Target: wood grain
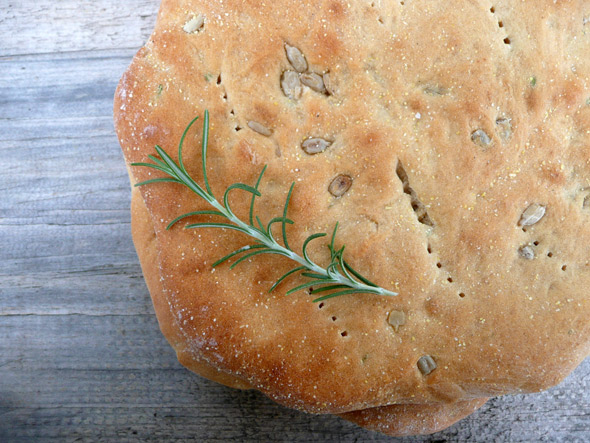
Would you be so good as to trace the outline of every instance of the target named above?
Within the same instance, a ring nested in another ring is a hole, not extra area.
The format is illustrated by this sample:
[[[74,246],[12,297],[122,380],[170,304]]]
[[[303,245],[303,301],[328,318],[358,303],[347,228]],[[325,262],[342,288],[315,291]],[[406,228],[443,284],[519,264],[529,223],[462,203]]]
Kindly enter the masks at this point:
[[[0,26],[3,36],[0,48],[0,56],[28,54],[59,53],[74,51],[91,51],[99,49],[124,48],[140,48],[152,30],[159,4],[157,0],[32,0],[2,0],[0,11]]]
[[[160,333],[134,251],[129,230],[129,184],[112,123],[112,98],[117,81],[151,30],[158,8],[157,0],[36,1],[3,1],[0,13],[0,241],[0,441],[88,440],[97,441],[131,440],[268,441],[391,441],[386,437],[363,430],[335,417],[307,415],[280,407],[258,393],[235,391],[204,380],[183,369]],[[543,394],[495,399],[472,416],[436,436],[398,439],[405,442],[450,441],[590,441],[590,361],[586,361],[561,385]]]

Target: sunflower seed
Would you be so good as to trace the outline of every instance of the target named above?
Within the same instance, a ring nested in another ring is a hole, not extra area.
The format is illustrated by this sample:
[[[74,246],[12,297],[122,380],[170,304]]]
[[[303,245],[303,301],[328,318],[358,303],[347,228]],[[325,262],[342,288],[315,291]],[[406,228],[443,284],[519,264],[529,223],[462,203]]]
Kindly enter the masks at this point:
[[[399,327],[405,324],[406,318],[405,313],[402,311],[391,311],[388,317],[388,323],[393,327],[396,332],[398,331]]]
[[[187,33],[193,33],[197,32],[202,28],[204,24],[205,18],[202,14],[197,14],[199,15],[195,16],[190,20],[183,26],[183,30]]]
[[[520,256],[525,259],[530,260],[534,259],[535,257],[535,253],[533,248],[529,245],[525,245],[520,247],[518,251]]]
[[[322,75],[324,86],[327,94],[330,95],[335,95],[335,86],[331,75],[327,72]]]
[[[438,86],[434,85],[430,85],[425,87],[424,86],[424,91],[427,95],[436,96],[442,96],[447,94],[448,90],[445,88]]]
[[[284,93],[287,97],[295,100],[300,98],[302,93],[302,87],[299,79],[299,75],[294,71],[287,70],[283,74],[281,80],[281,87]]]
[[[437,364],[436,363],[431,356],[427,355],[420,358],[417,363],[418,368],[422,374],[424,376],[428,375],[437,368]]]
[[[489,147],[492,141],[488,134],[484,131],[481,129],[476,129],[471,135],[471,139],[475,144],[481,146],[479,147],[485,148]]]
[[[323,81],[322,76],[315,73],[305,73],[300,76],[301,83],[315,91],[321,93],[326,93],[326,89]]]
[[[352,185],[353,180],[350,176],[341,174],[334,178],[330,184],[328,189],[331,194],[335,197],[340,197],[346,193]]]
[[[272,131],[266,127],[259,123],[255,121],[248,121],[247,124],[249,128],[258,133],[267,137],[271,135]]]
[[[509,139],[512,135],[512,126],[511,119],[507,118],[498,118],[496,121],[497,129],[499,136],[505,141]]]
[[[295,70],[300,73],[307,71],[308,65],[304,55],[299,49],[295,47],[288,44],[285,44],[286,55],[288,60]]]
[[[583,203],[583,205],[582,205],[584,209],[590,209],[590,195],[588,195],[584,198]]]
[[[546,207],[540,204],[534,203],[529,206],[522,214],[520,219],[518,223],[519,226],[530,226],[535,224],[541,220],[544,216],[546,211]]]
[[[315,154],[320,153],[327,149],[327,148],[333,143],[321,138],[310,138],[303,141],[301,146],[306,153],[311,155]]]

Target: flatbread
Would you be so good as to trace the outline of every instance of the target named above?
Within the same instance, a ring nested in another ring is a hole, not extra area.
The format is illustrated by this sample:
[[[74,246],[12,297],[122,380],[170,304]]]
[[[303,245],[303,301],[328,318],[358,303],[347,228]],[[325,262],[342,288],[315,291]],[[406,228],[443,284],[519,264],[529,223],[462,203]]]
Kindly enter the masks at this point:
[[[165,229],[168,222],[182,213],[211,208],[178,184],[160,183],[140,188],[157,240],[156,253],[162,292],[154,297],[161,326],[184,364],[195,369],[202,364],[229,379],[260,390],[282,404],[313,413],[344,413],[382,406],[463,402],[494,395],[539,391],[559,382],[588,355],[590,320],[590,142],[589,72],[590,62],[589,5],[582,1],[484,4],[477,2],[408,1],[404,2],[217,2],[164,0],[154,32],[123,77],[115,96],[115,121],[126,162],[145,161],[157,143],[176,159],[177,144],[189,120],[209,109],[211,118],[207,176],[217,197],[233,182],[254,184],[263,166],[268,164],[256,210],[264,222],[280,215],[291,182],[296,182],[288,214],[295,224],[287,227],[291,246],[298,252],[309,233],[330,232],[339,223],[338,247],[346,243],[346,260],[380,286],[400,293],[396,297],[350,294],[318,304],[304,291],[286,297],[286,290],[307,280],[297,276],[269,295],[268,287],[293,265],[286,258],[263,254],[230,270],[227,264],[212,270],[211,263],[250,240],[235,231]],[[203,183],[200,150],[201,128],[194,127],[185,141],[184,163],[197,182]],[[236,190],[231,199],[235,212],[247,219],[249,196]],[[329,259],[326,244],[316,239],[309,252],[321,264]],[[159,176],[146,168],[131,167],[132,180],[139,181]],[[404,325],[389,324],[398,313],[403,313]],[[310,147],[309,139],[325,140]]]

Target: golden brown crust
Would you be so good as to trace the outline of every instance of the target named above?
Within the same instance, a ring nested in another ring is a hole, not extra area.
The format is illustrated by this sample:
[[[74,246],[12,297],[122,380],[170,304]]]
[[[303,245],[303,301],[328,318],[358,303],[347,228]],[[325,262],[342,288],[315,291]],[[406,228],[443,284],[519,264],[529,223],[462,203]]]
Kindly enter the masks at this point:
[[[198,354],[186,352],[173,314],[170,309],[163,294],[159,264],[157,257],[156,237],[149,215],[137,188],[132,188],[131,210],[132,222],[132,236],[137,251],[145,281],[151,295],[159,325],[164,335],[176,351],[179,361],[190,370],[208,379],[233,388],[242,389],[251,389],[250,385],[234,376],[226,374],[211,366]]]
[[[174,184],[160,184],[141,188],[158,239],[163,301],[177,317],[161,326],[179,353],[199,357],[222,372],[241,379],[285,405],[309,411],[339,413],[391,404],[448,402],[506,393],[538,391],[559,382],[588,354],[590,330],[590,263],[585,245],[590,244],[589,211],[584,202],[590,188],[590,108],[586,103],[590,69],[590,42],[584,29],[587,6],[583,1],[498,2],[493,9],[480,2],[382,2],[372,7],[369,2],[312,1],[268,3],[249,1],[208,2],[164,1],[155,32],[120,82],[115,101],[116,127],[127,162],[144,161],[157,143],[173,154],[186,123],[208,108],[211,112],[209,175],[217,196],[232,182],[253,183],[264,164],[269,165],[257,210],[264,221],[279,214],[290,182],[297,183],[288,215],[297,223],[288,230],[292,246],[298,249],[309,232],[330,231],[338,220],[341,227],[338,243],[347,245],[348,260],[382,286],[399,291],[399,297],[347,296],[330,300],[321,308],[304,293],[284,297],[288,284],[269,295],[266,290],[291,263],[264,255],[231,271],[227,265],[211,271],[210,263],[248,241],[232,231],[163,229],[174,216],[206,207],[194,195]],[[285,42],[302,50],[311,71],[330,74],[335,90],[330,96],[305,87],[297,99],[285,97],[280,76],[291,68],[285,54]],[[184,162],[200,183],[199,129],[187,138]],[[546,208],[545,216],[533,226],[518,226],[524,209],[536,203]],[[309,137],[322,137],[334,143],[320,154],[306,155],[300,143]],[[339,199],[330,194],[329,185],[339,173],[351,176],[353,186]],[[391,311],[404,311],[407,322],[396,331],[386,322]],[[205,26],[194,34],[182,29],[197,13],[205,15]],[[418,360],[430,355],[438,367],[426,376],[420,372]],[[247,198],[236,193],[232,200],[235,210],[244,216]],[[273,131],[268,137],[250,129],[251,120]],[[135,180],[153,177],[145,168],[131,169]],[[312,253],[321,261],[327,256],[319,241]]]

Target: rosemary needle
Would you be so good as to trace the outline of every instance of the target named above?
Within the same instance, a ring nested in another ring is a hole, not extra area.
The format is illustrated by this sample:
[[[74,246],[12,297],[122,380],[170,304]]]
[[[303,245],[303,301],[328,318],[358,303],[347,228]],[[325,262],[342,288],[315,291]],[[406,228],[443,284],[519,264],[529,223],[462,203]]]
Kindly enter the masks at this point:
[[[218,216],[225,220],[221,222],[208,222],[192,223],[185,226],[186,229],[205,228],[219,228],[235,230],[250,236],[255,240],[253,244],[241,247],[218,260],[213,264],[213,268],[233,258],[232,269],[240,263],[261,254],[273,254],[285,256],[299,265],[280,277],[270,288],[270,293],[286,279],[297,274],[307,279],[305,283],[298,285],[287,291],[287,296],[305,288],[312,288],[311,294],[324,294],[312,301],[317,302],[330,298],[348,294],[374,294],[386,296],[393,296],[398,294],[374,284],[351,267],[343,258],[344,246],[339,249],[334,248],[338,226],[336,222],[329,245],[331,261],[325,268],[315,263],[309,256],[307,249],[310,241],[327,236],[327,233],[316,233],[309,236],[303,244],[301,256],[292,250],[287,240],[286,225],[295,223],[287,215],[289,203],[294,189],[294,182],[290,187],[285,203],[282,216],[271,219],[265,226],[254,212],[255,198],[262,196],[258,189],[266,168],[263,168],[254,187],[241,183],[233,183],[225,191],[221,202],[214,196],[208,179],[206,163],[209,132],[209,113],[205,110],[203,122],[202,149],[202,166],[205,187],[200,186],[187,172],[182,161],[182,150],[185,138],[198,117],[194,118],[186,128],[179,143],[177,163],[159,146],[154,147],[159,157],[151,155],[147,156],[153,163],[132,163],[132,166],[148,167],[165,173],[167,177],[157,178],[138,183],[134,186],[142,186],[154,183],[172,182],[184,185],[208,203],[213,209],[186,213],[172,220],[166,228],[169,229],[180,221],[188,217],[203,215]],[[229,203],[229,193],[235,190],[240,190],[251,194],[250,210],[247,223],[234,214]],[[282,245],[275,239],[272,230],[274,224],[281,224]]]

